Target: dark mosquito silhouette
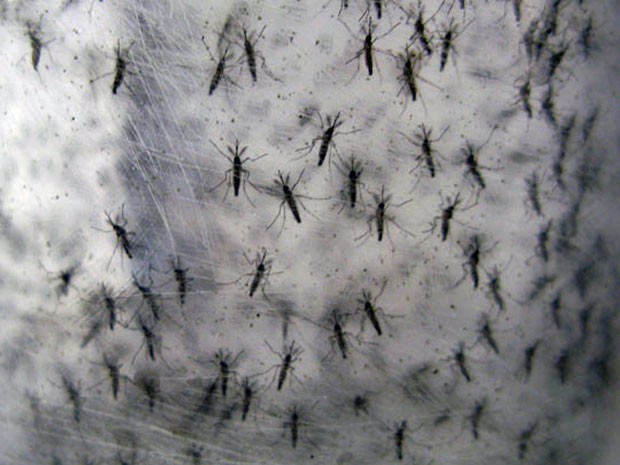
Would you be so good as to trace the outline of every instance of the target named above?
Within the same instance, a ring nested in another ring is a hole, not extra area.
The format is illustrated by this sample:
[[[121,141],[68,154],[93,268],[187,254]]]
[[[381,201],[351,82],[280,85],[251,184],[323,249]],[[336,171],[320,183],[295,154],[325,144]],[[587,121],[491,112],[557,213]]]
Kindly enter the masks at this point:
[[[527,189],[527,197],[530,204],[533,210],[538,216],[543,217],[542,206],[540,201],[539,182],[538,176],[536,172],[533,172],[532,175],[525,180]]]
[[[433,51],[431,44],[431,37],[429,37],[426,27],[426,23],[432,19],[435,15],[441,9],[441,5],[435,14],[434,14],[429,18],[425,20],[423,8],[420,0],[418,0],[417,16],[412,11],[408,11],[401,7],[400,7],[407,15],[409,19],[413,16],[416,17],[414,25],[414,33],[410,36],[409,40],[417,40],[425,53],[428,56],[432,55]]]
[[[524,365],[525,375],[526,379],[529,379],[533,368],[533,363],[536,352],[541,341],[536,341],[531,345],[527,347],[524,351]]]
[[[331,351],[322,359],[324,360],[330,357],[334,351],[334,347],[337,347],[343,359],[348,359],[350,347],[349,340],[353,335],[345,330],[346,323],[350,314],[341,312],[339,309],[334,309],[330,314],[328,324],[328,326],[318,325],[322,328],[330,332],[329,340],[331,347]]]
[[[152,278],[149,278],[150,282],[148,286],[143,284],[139,282],[135,274],[132,274],[132,280],[134,285],[138,290],[143,298],[143,302],[147,304],[147,306],[151,312],[153,317],[155,321],[159,321],[161,318],[161,310],[160,295],[154,292],[152,288],[153,284]]]
[[[225,285],[230,284],[235,284],[245,278],[249,278],[246,284],[249,288],[249,297],[253,297],[258,289],[260,288],[264,297],[269,300],[265,292],[265,288],[272,273],[272,267],[273,259],[268,257],[268,253],[267,249],[263,247],[256,253],[255,258],[251,260],[244,251],[243,255],[248,264],[252,267],[252,271],[244,274],[232,282],[220,283]]]
[[[445,242],[447,240],[450,230],[451,221],[458,221],[453,218],[457,207],[460,203],[460,193],[457,193],[453,198],[447,197],[444,202],[443,198],[440,206],[441,214],[433,219],[430,229],[424,232],[432,232],[436,229],[438,221],[440,225],[440,232],[441,240]],[[476,205],[474,204],[460,210],[467,210]]]
[[[431,178],[434,178],[436,174],[435,150],[432,145],[440,140],[448,129],[447,126],[437,138],[431,138],[432,134],[432,128],[427,128],[423,122],[419,127],[419,131],[414,134],[414,138],[410,138],[405,134],[399,131],[399,134],[416,147],[420,148],[421,153],[413,158],[418,161],[418,164],[411,169],[410,174],[419,167],[421,163],[425,163]]]
[[[471,382],[471,376],[467,367],[466,357],[465,352],[465,345],[460,342],[458,350],[454,354],[454,359],[458,366],[461,373],[467,382]]]
[[[484,169],[492,169],[479,164],[478,159],[480,152],[490,140],[497,126],[494,126],[486,140],[480,145],[476,147],[471,141],[466,140],[465,145],[461,150],[461,152],[464,157],[464,163],[466,167],[466,175],[469,175],[481,190],[486,188],[486,181],[482,175],[481,170]]]
[[[339,172],[346,178],[345,185],[345,193],[346,200],[341,209],[348,203],[351,209],[353,209],[357,206],[358,195],[361,201],[361,187],[364,184],[360,182],[360,178],[363,172],[362,163],[352,155],[346,165],[341,159],[341,165],[336,163],[335,165]]]
[[[181,265],[181,259],[177,256],[172,263],[172,269],[177,286],[177,298],[180,305],[183,306],[186,300],[188,289],[188,284],[192,279],[187,276],[188,268],[183,268]]]
[[[363,47],[350,59],[344,63],[347,64],[363,56],[365,65],[369,76],[373,76],[375,65],[375,51],[377,51],[374,47],[375,42],[383,38],[393,31],[393,30],[400,25],[397,23],[384,33],[378,36],[372,37],[376,26],[372,23],[372,19],[369,14],[368,19],[368,25],[365,36],[363,40]],[[359,40],[360,40],[355,33],[351,30],[347,24],[342,21],[340,21],[346,28],[352,36]],[[351,80],[353,79],[359,70],[359,62],[358,60],[356,72]]]
[[[27,26],[27,35],[30,43],[31,51],[31,63],[34,70],[37,71],[41,56],[41,52],[44,44],[42,43],[41,38],[40,22],[36,26],[28,21]]]
[[[255,48],[256,44],[262,37],[262,35],[265,30],[267,26],[265,24],[253,42],[249,36],[245,27],[242,29],[243,39],[243,48],[245,53],[248,66],[251,76],[254,82],[257,82],[257,77],[256,58],[258,54]],[[263,60],[263,66],[265,66],[264,58]]]
[[[537,427],[536,422],[523,431],[519,434],[518,449],[518,459],[523,460],[528,450],[529,443]]]
[[[285,205],[288,206],[297,223],[301,223],[301,218],[298,204],[309,214],[318,220],[319,219],[307,209],[301,200],[302,199],[326,200],[326,198],[315,198],[295,193],[294,191],[301,179],[305,170],[302,170],[294,184],[290,186],[290,173],[285,176],[278,170],[277,174],[278,178],[274,180],[276,187],[267,189],[268,193],[282,198],[280,203],[278,212],[272,222],[267,226],[267,230],[273,226],[279,217],[283,214],[283,220],[279,235],[283,232],[286,216],[286,210]]]
[[[268,155],[264,154],[254,158],[247,157],[242,159],[242,157],[248,147],[246,146],[240,149],[238,140],[235,141],[235,147],[227,146],[230,156],[225,153],[216,145],[214,141],[210,140],[210,142],[222,156],[226,158],[232,165],[225,173],[224,179],[219,183],[207,192],[211,192],[221,186],[222,184],[227,183],[227,188],[224,197],[225,201],[232,185],[235,198],[239,196],[241,186],[246,198],[253,207],[256,207],[247,194],[246,183],[249,183],[254,189],[259,190],[250,180],[250,172],[243,167],[244,163],[248,162],[254,162]]]
[[[399,461],[403,461],[403,447],[404,443],[405,435],[408,425],[407,421],[403,420],[398,426],[394,435],[394,439],[396,450],[396,456]]]
[[[73,412],[73,418],[76,423],[80,423],[81,419],[82,407],[83,400],[80,391],[80,387],[79,383],[76,385],[66,372],[61,374],[62,385],[67,395],[68,399],[72,406]]]
[[[160,387],[160,379],[157,373],[151,370],[139,370],[134,377],[133,384],[140,389],[147,398],[149,410],[152,414],[154,410],[156,402],[160,395],[161,390]]]
[[[114,71],[102,75],[90,80],[91,84],[100,79],[107,76],[114,75],[113,79],[111,89],[113,95],[117,95],[119,90],[125,79],[126,74],[130,74],[129,70],[127,69],[130,63],[129,60],[129,51],[133,45],[133,41],[128,47],[124,49],[121,48],[119,39],[115,48],[115,54],[114,58],[115,62]]]
[[[112,92],[115,96],[118,90],[124,79],[125,72],[127,67],[127,62],[126,58],[121,51],[119,42],[115,51],[116,55],[114,78],[112,86]]]
[[[366,316],[379,336],[383,335],[383,331],[379,321],[379,314],[385,316],[382,309],[377,306],[377,302],[385,290],[387,284],[387,280],[384,280],[383,284],[378,294],[373,297],[371,291],[364,289],[362,292],[362,298],[357,300],[363,307],[363,311]]]
[[[475,406],[472,413],[469,417],[471,425],[472,436],[476,441],[479,437],[479,426],[485,407],[485,402],[476,402]]]
[[[107,218],[107,222],[111,226],[112,230],[116,236],[116,245],[108,263],[106,268],[108,268],[115,253],[119,247],[124,251],[126,256],[130,259],[133,259],[133,253],[134,247],[133,238],[135,237],[135,233],[127,230],[127,221],[124,215],[124,203],[121,207],[120,215],[116,216],[115,220],[113,220],[109,212],[104,212]],[[98,228],[93,228],[99,231],[106,232],[111,232],[108,230],[102,230]]]
[[[455,286],[459,285],[465,278],[468,271],[471,278],[474,289],[477,289],[479,285],[479,279],[480,257],[481,253],[486,253],[495,247],[496,243],[488,249],[483,251],[481,247],[481,237],[477,234],[475,234],[470,237],[468,244],[464,247],[463,251],[466,258],[466,263],[463,264],[464,272],[463,276],[457,282]]]
[[[332,118],[327,115],[327,125],[325,125],[321,114],[317,112],[320,121],[320,125],[322,130],[322,134],[314,138],[308,146],[296,150],[307,152],[302,157],[310,153],[313,149],[317,142],[321,141],[318,154],[318,166],[322,166],[331,148],[335,149],[335,145],[333,142],[334,137],[340,134],[335,131],[344,123],[340,119],[340,111]]]
[[[260,252],[257,252],[255,259],[251,260],[243,253],[246,260],[254,269],[252,276],[251,284],[250,282],[249,296],[252,297],[260,285],[263,295],[265,295],[265,287],[271,272],[273,259],[267,260],[267,250],[263,247]]]
[[[251,404],[255,396],[256,392],[256,387],[254,383],[250,381],[250,377],[245,376],[243,380],[242,387],[243,392],[242,407],[242,421],[245,421],[250,410]]]
[[[499,347],[493,333],[492,327],[487,315],[483,315],[481,328],[480,329],[480,334],[485,341],[491,348],[498,356],[500,352]]]
[[[522,107],[526,114],[529,120],[532,118],[533,112],[531,102],[531,79],[529,74],[523,79],[519,79],[515,82],[518,87],[519,97]]]
[[[114,400],[118,400],[118,393],[120,385],[120,368],[123,366],[118,364],[117,360],[111,358],[104,352],[103,357],[104,365],[108,371],[108,375],[110,379],[111,390]]]
[[[501,277],[499,268],[495,267],[490,273],[487,273],[488,283],[487,283],[490,296],[497,306],[500,312],[503,312],[505,309],[505,301],[501,291],[502,286],[501,282]]]
[[[231,351],[224,349],[220,349],[215,356],[215,360],[211,361],[218,367],[219,372],[218,379],[220,383],[221,391],[223,397],[226,397],[231,374],[234,373],[234,368],[243,354],[243,351],[239,352],[233,359]]]
[[[285,347],[282,353],[277,352],[271,347],[267,341],[264,341],[270,351],[280,358],[281,363],[272,368],[276,368],[280,371],[276,372],[277,382],[277,391],[281,390],[289,374],[291,378],[295,377],[294,372],[294,363],[300,360],[300,357],[303,352],[301,348],[295,346],[295,340],[287,347]]]
[[[419,73],[421,58],[417,53],[409,51],[411,44],[407,44],[404,51],[404,54],[398,55],[397,58],[402,66],[400,75],[398,79],[404,83],[399,90],[398,94],[399,96],[404,88],[407,88],[414,103],[418,97],[418,87],[416,79],[417,79]]]
[[[209,82],[209,89],[208,94],[209,96],[213,95],[216,90],[224,79],[234,85],[238,85],[226,75],[226,71],[230,66],[227,62],[235,56],[229,50],[230,47],[227,45],[222,53],[219,47],[220,52],[217,60],[213,55],[209,47],[207,44],[204,35],[201,39],[213,62],[217,63]]]
[[[151,325],[144,321],[141,315],[138,314],[138,321],[139,329],[142,333],[144,339],[140,347],[134,356],[132,360],[132,364],[134,363],[137,356],[142,346],[146,346],[146,351],[148,356],[152,361],[156,361],[156,352],[159,341],[158,337],[154,331],[155,324]]]
[[[363,239],[366,239],[372,235],[373,228],[372,227],[374,222],[376,228],[377,238],[380,243],[383,239],[384,233],[388,235],[388,223],[392,224],[405,234],[413,237],[412,233],[404,228],[396,221],[394,217],[387,214],[387,211],[389,207],[399,208],[413,201],[413,198],[397,204],[391,204],[391,195],[385,195],[385,186],[382,187],[380,195],[376,194],[372,194],[376,204],[373,214],[369,217],[367,222],[368,226],[368,231],[354,239],[355,241]]]
[[[447,63],[450,53],[454,64],[455,62],[455,57],[458,53],[455,44],[455,40],[472,24],[473,20],[468,23],[459,31],[458,27],[454,23],[454,18],[451,18],[449,23],[440,38],[441,42],[440,62],[439,71],[443,72]]]

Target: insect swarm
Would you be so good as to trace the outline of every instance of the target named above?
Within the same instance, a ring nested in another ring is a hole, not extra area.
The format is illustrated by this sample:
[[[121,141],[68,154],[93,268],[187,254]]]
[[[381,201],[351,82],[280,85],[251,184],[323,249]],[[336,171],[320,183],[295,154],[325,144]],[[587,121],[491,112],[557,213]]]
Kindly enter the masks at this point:
[[[223,180],[208,191],[211,192],[221,186],[222,184],[227,183],[227,188],[224,197],[225,200],[232,185],[235,198],[239,196],[240,188],[243,187],[243,191],[249,203],[254,207],[256,207],[247,194],[246,183],[248,183],[257,190],[258,190],[250,180],[250,172],[243,167],[243,163],[256,161],[268,155],[264,154],[254,158],[247,157],[242,159],[242,155],[244,154],[248,147],[246,146],[240,149],[238,140],[235,141],[235,147],[228,146],[227,148],[232,158],[226,154],[216,145],[214,141],[210,140],[210,143],[215,147],[219,154],[223,156],[231,163],[232,167],[227,170]]]
[[[372,194],[376,204],[373,214],[367,219],[368,230],[363,234],[353,239],[356,241],[363,239],[365,240],[372,235],[372,226],[374,222],[375,224],[378,242],[383,240],[384,233],[388,234],[388,223],[390,223],[397,227],[400,231],[409,236],[413,237],[413,234],[398,223],[393,216],[391,216],[386,213],[389,207],[399,208],[413,201],[413,198],[392,206],[391,202],[391,195],[385,195],[385,186],[382,186],[380,195]]]

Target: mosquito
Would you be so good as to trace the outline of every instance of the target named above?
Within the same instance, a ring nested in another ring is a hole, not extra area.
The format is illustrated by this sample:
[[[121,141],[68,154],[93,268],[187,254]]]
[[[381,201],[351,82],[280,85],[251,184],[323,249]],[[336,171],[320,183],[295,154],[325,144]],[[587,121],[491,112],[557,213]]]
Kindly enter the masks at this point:
[[[374,54],[375,50],[373,47],[376,41],[382,39],[394,30],[400,24],[398,23],[393,26],[387,31],[379,36],[373,37],[373,33],[375,29],[375,25],[372,23],[372,19],[369,14],[368,19],[368,26],[366,30],[366,34],[363,41],[363,46],[352,58],[344,63],[347,64],[354,60],[358,60],[363,55],[368,74],[369,76],[373,76],[374,72],[375,62]],[[354,32],[344,22],[340,21],[347,29],[352,36],[359,40]],[[359,70],[359,60],[358,62],[358,68],[354,76],[356,75]]]
[[[119,245],[129,259],[133,259],[133,253],[134,245],[132,241],[135,236],[135,233],[127,230],[127,221],[124,215],[124,203],[121,207],[120,215],[117,215],[115,220],[113,220],[110,213],[104,212],[107,218],[107,223],[111,226],[112,230],[116,236],[116,245],[108,263],[107,268],[108,268]],[[97,228],[93,228],[103,232],[111,232],[108,230],[102,230]]]
[[[260,285],[264,296],[264,290],[269,276],[271,272],[272,259],[267,260],[267,250],[262,247],[261,252],[257,252],[255,259],[250,261],[248,257],[244,254],[246,261],[255,268],[255,270],[250,285],[249,296],[252,297]]]
[[[417,37],[424,51],[428,56],[432,55],[433,51],[429,37],[427,36],[426,25],[425,27],[426,22],[423,17],[423,9],[420,2],[422,1],[418,0],[418,13],[414,25],[415,31],[410,38],[410,41]]]
[[[242,355],[243,351],[239,352],[235,357],[231,359],[232,355],[230,351],[225,349],[220,349],[215,356],[215,360],[213,362],[219,368],[219,378],[222,396],[226,398],[230,376],[234,371],[232,370]]]
[[[336,165],[336,167],[341,174],[346,177],[346,184],[345,188],[346,194],[346,199],[351,209],[355,209],[357,202],[359,196],[361,201],[361,186],[364,185],[360,182],[360,178],[363,172],[361,162],[352,155],[346,165],[340,160],[343,166]],[[343,209],[344,207],[346,204],[343,204]]]
[[[525,349],[524,354],[524,366],[526,379],[529,378],[533,368],[533,363],[534,357],[538,348],[540,341],[537,341]]]
[[[437,224],[437,220],[441,221],[440,225],[441,239],[444,243],[447,239],[450,231],[450,223],[453,219],[454,213],[456,209],[460,202],[460,193],[457,193],[452,200],[449,197],[446,199],[447,205],[446,207],[440,206],[441,210],[441,215],[434,218],[433,222],[429,231],[431,232],[435,229]],[[444,202],[442,199],[442,206]]]
[[[454,354],[454,360],[456,361],[460,371],[463,376],[467,382],[471,382],[471,376],[467,367],[465,352],[465,347],[463,343],[460,343],[458,350]]]
[[[295,346],[295,341],[292,342],[289,347],[285,347],[282,353],[276,352],[265,340],[265,343],[272,353],[276,354],[280,359],[281,363],[274,367],[279,369],[277,375],[277,390],[280,392],[289,374],[293,377],[295,377],[293,364],[300,360],[300,357],[303,352],[301,348]]]
[[[362,299],[358,299],[358,302],[363,305],[363,310],[366,316],[371,323],[377,334],[377,335],[381,336],[383,332],[378,317],[378,313],[383,311],[382,309],[376,305],[377,301],[381,296],[385,290],[387,283],[385,279],[379,293],[373,297],[371,292],[367,290],[362,290]]]
[[[255,207],[247,193],[246,188],[246,183],[249,183],[254,189],[258,190],[250,180],[250,172],[242,166],[247,162],[254,162],[268,155],[264,154],[254,158],[249,157],[243,158],[242,157],[248,147],[246,146],[240,149],[238,140],[235,141],[235,147],[228,146],[227,149],[232,158],[221,150],[211,139],[210,142],[222,156],[223,156],[231,163],[232,167],[227,170],[223,180],[208,191],[211,192],[221,186],[222,184],[227,183],[227,188],[223,199],[225,200],[232,185],[235,198],[239,196],[240,188],[243,187],[243,191],[250,204]]]
[[[500,351],[499,352],[499,347],[495,338],[493,334],[493,330],[492,330],[490,321],[486,315],[483,315],[482,325],[480,329],[480,333],[483,338],[495,353],[499,355]]]
[[[386,213],[389,207],[399,208],[413,201],[413,199],[410,199],[395,205],[390,204],[391,195],[385,195],[385,186],[382,186],[380,195],[374,194],[373,195],[376,205],[374,212],[367,220],[368,227],[368,231],[354,239],[356,241],[366,238],[372,235],[372,226],[374,222],[376,228],[377,238],[380,243],[383,239],[384,233],[388,234],[388,223],[392,224],[405,234],[413,237],[413,234],[400,225],[394,218]]]
[[[41,55],[41,51],[43,46],[40,36],[40,26],[34,26],[28,22],[27,27],[27,33],[31,48],[31,62],[34,70],[38,72],[38,67]]]
[[[301,198],[311,199],[312,197],[294,193],[294,191],[301,179],[305,170],[301,171],[297,179],[291,187],[290,182],[290,173],[285,176],[278,169],[277,173],[278,179],[274,180],[276,187],[275,189],[270,189],[270,194],[278,196],[282,198],[277,215],[267,227],[267,231],[273,226],[282,213],[283,215],[283,221],[279,234],[283,232],[286,216],[285,204],[287,205],[291,211],[297,223],[301,224],[301,218],[298,206],[298,202],[305,211],[311,215],[314,216],[304,205],[301,201]],[[326,199],[318,199],[322,201]]]
[[[256,59],[257,53],[255,47],[256,43],[262,38],[262,35],[265,30],[267,26],[265,25],[261,30],[256,39],[252,42],[248,36],[245,26],[242,31],[243,37],[243,48],[245,52],[248,66],[251,76],[254,82],[257,82],[257,78]],[[264,65],[264,59],[263,62]]]
[[[321,129],[324,130],[322,134],[314,138],[308,146],[299,149],[296,151],[305,151],[306,153],[299,158],[303,157],[310,153],[318,141],[321,141],[318,154],[318,167],[322,166],[332,146],[335,151],[335,145],[333,142],[334,136],[341,134],[336,132],[337,128],[341,126],[344,122],[340,120],[340,111],[332,118],[327,115],[327,127],[324,123],[321,114],[317,111],[320,122]],[[346,134],[350,134],[358,131],[353,131]]]
[[[452,58],[454,63],[455,55],[458,55],[454,42],[469,26],[473,21],[471,21],[463,27],[461,31],[458,30],[457,26],[453,24],[454,18],[451,18],[448,26],[442,36],[440,37],[442,46],[440,56],[440,65],[439,69],[442,73],[446,65],[449,55],[452,50]]]
[[[436,174],[436,162],[434,157],[435,151],[432,145],[440,140],[448,129],[447,126],[437,138],[431,138],[432,134],[432,128],[428,128],[422,123],[419,127],[419,132],[414,133],[414,139],[409,138],[408,136],[401,132],[399,132],[404,138],[412,144],[421,149],[421,153],[414,158],[418,161],[418,165],[411,169],[410,173],[417,169],[420,163],[424,162],[432,179]]]
[[[485,406],[484,402],[477,402],[471,415],[470,414],[470,419],[472,431],[472,436],[476,441],[479,437],[479,430],[478,432],[479,425]]]

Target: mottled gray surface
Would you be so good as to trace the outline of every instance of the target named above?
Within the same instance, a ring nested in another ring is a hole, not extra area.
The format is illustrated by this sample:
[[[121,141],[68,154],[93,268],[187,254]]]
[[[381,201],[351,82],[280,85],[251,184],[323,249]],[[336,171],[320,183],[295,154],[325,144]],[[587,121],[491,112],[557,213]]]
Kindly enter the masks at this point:
[[[618,155],[617,8],[612,1],[466,1],[382,1],[381,19],[374,3],[361,1],[87,1],[4,1],[0,7],[1,80],[0,287],[1,408],[0,463],[67,464],[225,463],[410,464],[612,464],[617,463],[618,282]],[[233,155],[237,139],[243,162],[239,195],[235,197]],[[407,51],[413,55],[416,100],[403,76]],[[363,44],[370,25],[373,36],[373,75],[369,76]],[[439,71],[445,32],[451,25],[455,30],[444,70]],[[300,224],[276,179],[293,186]],[[244,32],[255,51],[256,79],[254,83],[244,46]],[[327,128],[337,122],[322,167],[317,164]],[[360,176],[353,209],[348,175],[352,165]],[[431,57],[414,25],[420,10]],[[466,163],[468,143],[477,155],[477,173]],[[430,129],[430,162],[419,134]]]

